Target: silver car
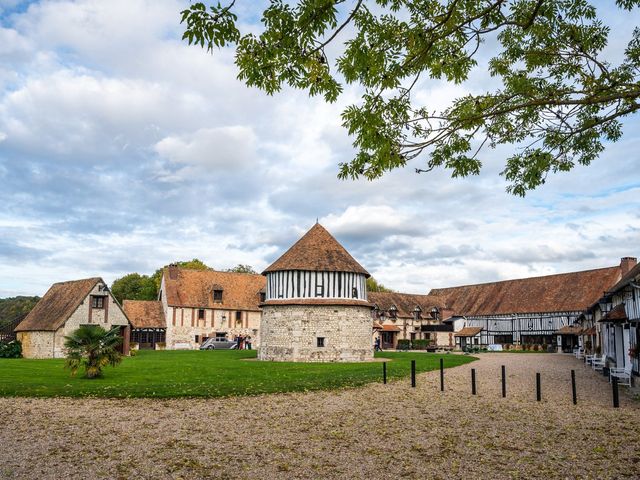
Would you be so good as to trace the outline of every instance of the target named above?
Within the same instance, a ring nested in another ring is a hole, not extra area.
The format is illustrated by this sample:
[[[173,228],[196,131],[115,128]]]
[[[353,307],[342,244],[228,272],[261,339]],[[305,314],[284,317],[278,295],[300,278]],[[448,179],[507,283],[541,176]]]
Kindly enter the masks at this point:
[[[237,342],[233,340],[229,340],[225,338],[221,338],[211,337],[203,342],[200,347],[200,350],[228,349],[237,349]]]

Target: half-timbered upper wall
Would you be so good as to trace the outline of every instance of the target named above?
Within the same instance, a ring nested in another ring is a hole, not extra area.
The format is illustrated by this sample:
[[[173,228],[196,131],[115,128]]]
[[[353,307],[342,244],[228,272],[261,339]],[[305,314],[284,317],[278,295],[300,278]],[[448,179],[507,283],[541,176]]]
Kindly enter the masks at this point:
[[[367,300],[366,283],[366,276],[360,273],[292,270],[293,271],[279,271],[267,273],[266,300],[317,298],[334,298]]]

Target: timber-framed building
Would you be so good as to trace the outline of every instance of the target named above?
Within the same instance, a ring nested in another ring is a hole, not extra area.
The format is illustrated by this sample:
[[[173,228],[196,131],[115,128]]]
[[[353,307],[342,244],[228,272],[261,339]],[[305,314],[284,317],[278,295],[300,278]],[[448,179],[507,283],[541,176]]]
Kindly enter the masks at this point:
[[[628,272],[636,263],[636,258],[624,257],[618,266],[575,272],[447,288],[432,289],[430,293],[444,298],[448,309],[456,315],[457,324],[474,331],[472,338],[465,338],[467,344],[483,346],[491,344],[528,344],[553,346],[562,351],[571,351],[580,345],[582,329],[580,323],[585,311]],[[457,335],[459,346],[462,336]]]

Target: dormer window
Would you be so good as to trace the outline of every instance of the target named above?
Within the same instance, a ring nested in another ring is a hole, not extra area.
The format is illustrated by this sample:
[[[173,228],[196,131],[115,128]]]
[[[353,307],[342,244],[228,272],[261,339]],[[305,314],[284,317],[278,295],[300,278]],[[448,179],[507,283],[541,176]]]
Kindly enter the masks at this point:
[[[213,292],[213,301],[221,303],[223,300],[223,290],[221,289],[214,289]]]
[[[413,311],[415,321],[421,319],[421,315],[422,311],[420,307],[417,304]]]
[[[397,312],[398,310],[396,306],[394,305],[392,305],[388,310],[390,318],[394,319],[397,318]]]

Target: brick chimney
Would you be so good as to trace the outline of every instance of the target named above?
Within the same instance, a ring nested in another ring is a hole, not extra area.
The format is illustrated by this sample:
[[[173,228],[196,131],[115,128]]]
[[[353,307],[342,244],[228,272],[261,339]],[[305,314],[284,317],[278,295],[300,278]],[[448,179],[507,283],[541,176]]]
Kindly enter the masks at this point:
[[[626,275],[632,268],[636,266],[637,262],[637,258],[635,257],[622,257],[621,260],[620,264],[621,272],[622,276]]]
[[[169,279],[174,280],[176,280],[178,277],[178,268],[177,264],[170,264],[168,268],[169,275]]]

